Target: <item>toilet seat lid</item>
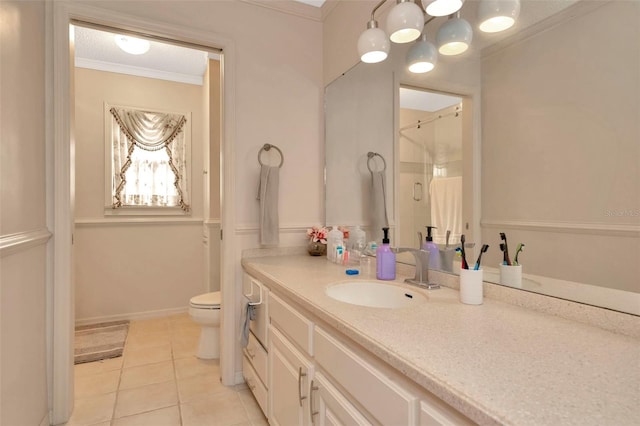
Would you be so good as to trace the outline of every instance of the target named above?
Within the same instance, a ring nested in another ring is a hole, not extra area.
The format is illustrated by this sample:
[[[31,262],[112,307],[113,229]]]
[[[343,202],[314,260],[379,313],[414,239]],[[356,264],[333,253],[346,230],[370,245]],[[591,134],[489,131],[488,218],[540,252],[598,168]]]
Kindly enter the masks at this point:
[[[215,292],[212,292],[199,295],[194,297],[190,299],[190,305],[193,306],[210,307],[219,306],[221,303],[221,295],[219,291]]]

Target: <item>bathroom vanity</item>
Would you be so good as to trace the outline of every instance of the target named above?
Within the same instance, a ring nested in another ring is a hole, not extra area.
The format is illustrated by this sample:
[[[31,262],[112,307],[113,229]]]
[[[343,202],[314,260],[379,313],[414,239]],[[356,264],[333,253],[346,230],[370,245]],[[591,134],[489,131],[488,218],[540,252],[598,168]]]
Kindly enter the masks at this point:
[[[376,424],[391,425],[473,424],[634,424],[640,416],[640,368],[640,342],[638,338],[615,333],[593,326],[534,311],[486,297],[482,306],[461,305],[456,290],[449,288],[427,291],[403,284],[404,276],[397,276],[396,285],[417,296],[415,301],[398,308],[377,308],[341,302],[327,295],[327,286],[351,280],[340,266],[321,258],[302,255],[243,258],[245,280],[255,280],[268,289],[268,330],[266,344],[259,356],[249,356],[251,343],[245,351],[245,378],[272,425]]]

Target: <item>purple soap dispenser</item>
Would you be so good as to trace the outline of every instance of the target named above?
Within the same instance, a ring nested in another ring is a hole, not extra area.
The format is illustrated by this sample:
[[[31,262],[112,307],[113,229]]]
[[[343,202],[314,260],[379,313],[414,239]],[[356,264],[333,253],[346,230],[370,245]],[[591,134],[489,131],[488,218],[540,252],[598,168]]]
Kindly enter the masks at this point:
[[[384,237],[382,241],[382,245],[377,248],[376,253],[376,265],[377,279],[382,280],[394,280],[396,276],[396,258],[395,254],[391,249],[389,245],[390,241],[388,235],[389,227],[382,228],[384,233]]]

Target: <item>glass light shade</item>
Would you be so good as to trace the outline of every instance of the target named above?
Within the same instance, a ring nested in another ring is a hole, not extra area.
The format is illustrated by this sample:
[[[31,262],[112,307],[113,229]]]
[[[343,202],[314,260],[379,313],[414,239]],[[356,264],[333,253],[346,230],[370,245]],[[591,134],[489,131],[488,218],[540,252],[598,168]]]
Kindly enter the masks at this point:
[[[390,34],[389,38],[396,43],[407,43],[416,40],[420,35],[424,26],[424,18],[423,13],[419,6],[411,1],[397,3],[391,10],[387,17],[387,30]]]
[[[437,54],[436,47],[430,42],[426,40],[426,36],[422,36],[420,40],[415,43],[410,49],[407,54],[406,61],[409,71],[413,73],[425,73],[433,70],[437,62]]]
[[[472,26],[465,20],[457,17],[448,20],[439,28],[436,37],[436,43],[438,47],[438,52],[444,55],[457,55],[466,51],[469,47],[472,41],[473,35]]]
[[[491,33],[503,31],[513,26],[520,12],[520,0],[481,0],[478,7],[478,14],[479,28],[481,31]]]
[[[464,0],[422,0],[423,7],[428,15],[437,17],[450,15],[461,9]]]
[[[358,52],[362,61],[366,63],[375,63],[383,61],[387,58],[390,47],[390,42],[385,32],[379,28],[373,27],[374,28],[369,28],[362,33],[359,38],[357,44]]]
[[[148,40],[122,35],[116,35],[115,40],[116,44],[124,51],[129,54],[138,55],[146,53],[150,49],[150,44]]]

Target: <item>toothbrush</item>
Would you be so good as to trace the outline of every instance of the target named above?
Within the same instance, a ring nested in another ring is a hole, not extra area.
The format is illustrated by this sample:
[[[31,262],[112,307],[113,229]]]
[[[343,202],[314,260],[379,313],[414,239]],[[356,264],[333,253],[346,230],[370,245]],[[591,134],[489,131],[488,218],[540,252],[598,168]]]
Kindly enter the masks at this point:
[[[463,233],[461,236],[461,251],[462,263],[461,268],[464,269],[469,269],[468,262],[467,264],[466,256],[464,248],[465,240],[465,236]]]
[[[510,258],[509,260],[508,250],[507,239],[505,233],[500,233],[501,240],[505,242],[499,246],[503,252],[503,264],[511,266],[512,264]]]
[[[523,243],[519,243],[521,244],[518,244],[513,264],[515,265],[519,265],[518,260],[518,256],[520,252],[524,250],[525,244]]]
[[[481,250],[474,267],[474,270],[479,270],[482,254],[486,252],[488,250],[489,246],[489,245],[486,244],[482,246]]]

